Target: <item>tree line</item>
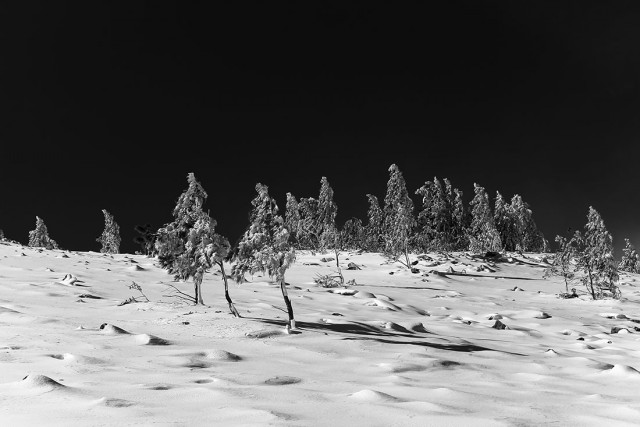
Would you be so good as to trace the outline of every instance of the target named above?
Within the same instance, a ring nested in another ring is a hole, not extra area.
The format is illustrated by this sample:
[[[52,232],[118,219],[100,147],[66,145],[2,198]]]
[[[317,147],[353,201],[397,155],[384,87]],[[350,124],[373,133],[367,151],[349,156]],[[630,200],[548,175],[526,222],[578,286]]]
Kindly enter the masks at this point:
[[[275,199],[270,196],[266,185],[258,182],[247,229],[233,248],[227,238],[216,232],[217,222],[203,209],[208,195],[193,173],[187,175],[188,187],[180,196],[172,213],[173,220],[155,231],[149,224],[135,228],[139,235],[135,240],[146,255],[157,257],[158,263],[178,280],[194,280],[194,295],[190,300],[196,304],[203,304],[201,285],[205,274],[213,268],[220,269],[225,285],[225,297],[231,312],[239,317],[229,293],[227,278],[231,277],[239,283],[247,280],[246,274],[266,273],[279,284],[288,312],[288,328],[295,328],[293,309],[287,292],[285,273],[295,260],[296,250],[325,251],[357,250],[383,253],[410,267],[409,253],[433,251],[471,251],[477,253],[509,251],[550,252],[549,244],[537,227],[530,206],[516,193],[509,202],[497,191],[492,210],[488,194],[482,186],[474,183],[474,196],[468,206],[463,203],[461,190],[453,187],[448,179],[428,181],[414,192],[423,199],[416,215],[402,174],[397,165],[391,164],[383,206],[375,195],[366,194],[369,205],[366,224],[358,218],[351,218],[340,228],[336,225],[337,207],[332,189],[326,176],[321,178],[318,197],[297,198],[287,192],[285,212],[281,215]],[[640,261],[628,238],[621,262],[614,262],[611,236],[597,211],[590,207],[585,230],[567,238],[558,235],[556,241],[559,247],[554,264],[547,272],[563,276],[567,287],[581,273],[580,278],[594,299],[609,291],[616,296],[618,271],[640,272]],[[119,227],[110,213],[103,209],[105,228],[98,240],[104,253],[118,253],[120,242]],[[43,220],[36,216],[36,228],[29,233],[29,246],[55,249],[59,246],[49,235]],[[231,263],[230,275],[225,272],[224,262]]]

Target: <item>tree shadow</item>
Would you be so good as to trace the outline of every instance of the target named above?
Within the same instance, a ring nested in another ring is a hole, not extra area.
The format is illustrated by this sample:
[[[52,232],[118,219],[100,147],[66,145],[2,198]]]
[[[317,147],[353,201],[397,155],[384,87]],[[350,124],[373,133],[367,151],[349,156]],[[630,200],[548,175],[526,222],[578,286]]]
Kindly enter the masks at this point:
[[[411,345],[451,351],[462,352],[494,351],[506,354],[521,356],[526,356],[526,354],[507,351],[473,344],[465,341],[460,343],[450,342],[439,343],[431,341],[427,341],[425,334],[440,340],[448,341],[448,339],[432,332],[427,331],[423,332],[407,333],[392,330],[386,331],[371,325],[358,322],[338,323],[326,323],[316,322],[296,321],[296,327],[302,331],[306,330],[326,333],[331,332],[340,335],[346,335],[341,339],[350,341],[365,340],[375,341],[385,344]],[[284,327],[287,322],[279,320],[258,318],[253,317],[248,319],[256,320],[262,323]]]

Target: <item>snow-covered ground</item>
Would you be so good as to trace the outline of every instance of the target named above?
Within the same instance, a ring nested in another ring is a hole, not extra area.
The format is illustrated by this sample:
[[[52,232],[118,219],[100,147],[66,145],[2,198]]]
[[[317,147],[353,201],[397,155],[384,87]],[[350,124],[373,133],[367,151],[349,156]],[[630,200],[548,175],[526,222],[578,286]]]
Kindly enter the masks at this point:
[[[503,425],[622,426],[640,425],[640,331],[640,292],[638,275],[621,275],[622,300],[593,301],[578,287],[580,298],[559,299],[565,287],[559,278],[543,280],[543,256],[528,255],[479,269],[486,261],[459,252],[448,258],[434,253],[419,260],[417,274],[376,254],[343,253],[340,259],[344,268],[351,261],[362,270],[344,270],[345,279],[357,282],[346,290],[319,288],[312,279],[335,271],[335,261],[320,261],[333,255],[301,253],[286,277],[298,327],[294,334],[284,334],[286,311],[279,288],[263,276],[241,285],[230,282],[230,292],[242,318],[229,315],[220,274],[208,274],[203,285],[204,306],[193,306],[175,297],[168,283],[192,295],[192,284],[175,282],[148,257],[124,254],[111,256],[92,252],[43,251],[14,244],[1,244],[0,249],[0,424],[4,426],[41,425],[51,426],[120,425],[185,426],[215,425],[352,426],[498,426]],[[135,280],[152,302],[118,305],[139,292],[128,287]],[[464,272],[468,275],[439,275],[430,271]]]

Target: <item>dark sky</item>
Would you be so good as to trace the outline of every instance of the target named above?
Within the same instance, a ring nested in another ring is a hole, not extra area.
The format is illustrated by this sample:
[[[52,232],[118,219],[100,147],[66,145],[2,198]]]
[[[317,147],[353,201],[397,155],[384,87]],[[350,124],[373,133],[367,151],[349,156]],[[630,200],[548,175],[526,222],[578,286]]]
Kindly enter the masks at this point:
[[[80,2],[23,1],[0,5],[2,52],[0,59],[0,226],[8,237],[25,243],[38,215],[44,219],[53,238],[67,250],[100,250],[96,239],[103,230],[102,208],[114,214],[123,238],[122,251],[136,251],[134,225],[148,223],[158,227],[171,220],[171,210],[186,185],[186,174],[194,172],[209,194],[207,205],[221,232],[234,242],[244,230],[256,182],[267,184],[284,211],[286,191],[300,197],[318,196],[321,176],[326,176],[334,189],[340,223],[353,216],[366,220],[367,192],[383,198],[390,164],[398,163],[411,193],[434,176],[449,178],[470,200],[475,182],[510,199],[517,192],[531,205],[536,221],[548,239],[585,224],[589,204],[601,213],[619,251],[626,236],[640,247],[640,181],[637,169],[640,158],[640,4],[635,1],[521,1],[425,2],[419,7],[386,2],[233,2],[234,6],[217,7],[216,2]]]

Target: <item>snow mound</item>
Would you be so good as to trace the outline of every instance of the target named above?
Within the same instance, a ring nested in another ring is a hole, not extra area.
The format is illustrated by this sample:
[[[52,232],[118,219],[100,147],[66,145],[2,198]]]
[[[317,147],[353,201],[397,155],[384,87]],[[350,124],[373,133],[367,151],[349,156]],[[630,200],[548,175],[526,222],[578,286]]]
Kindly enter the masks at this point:
[[[400,402],[403,400],[396,397],[386,393],[374,390],[369,389],[365,389],[349,395],[349,398],[364,402],[383,403]]]
[[[134,336],[135,341],[140,345],[169,345],[170,343],[169,341],[158,337],[153,335],[145,334],[139,334]]]
[[[107,335],[122,335],[129,334],[131,333],[117,326],[107,323],[103,323],[99,328],[102,332],[103,333]]]

